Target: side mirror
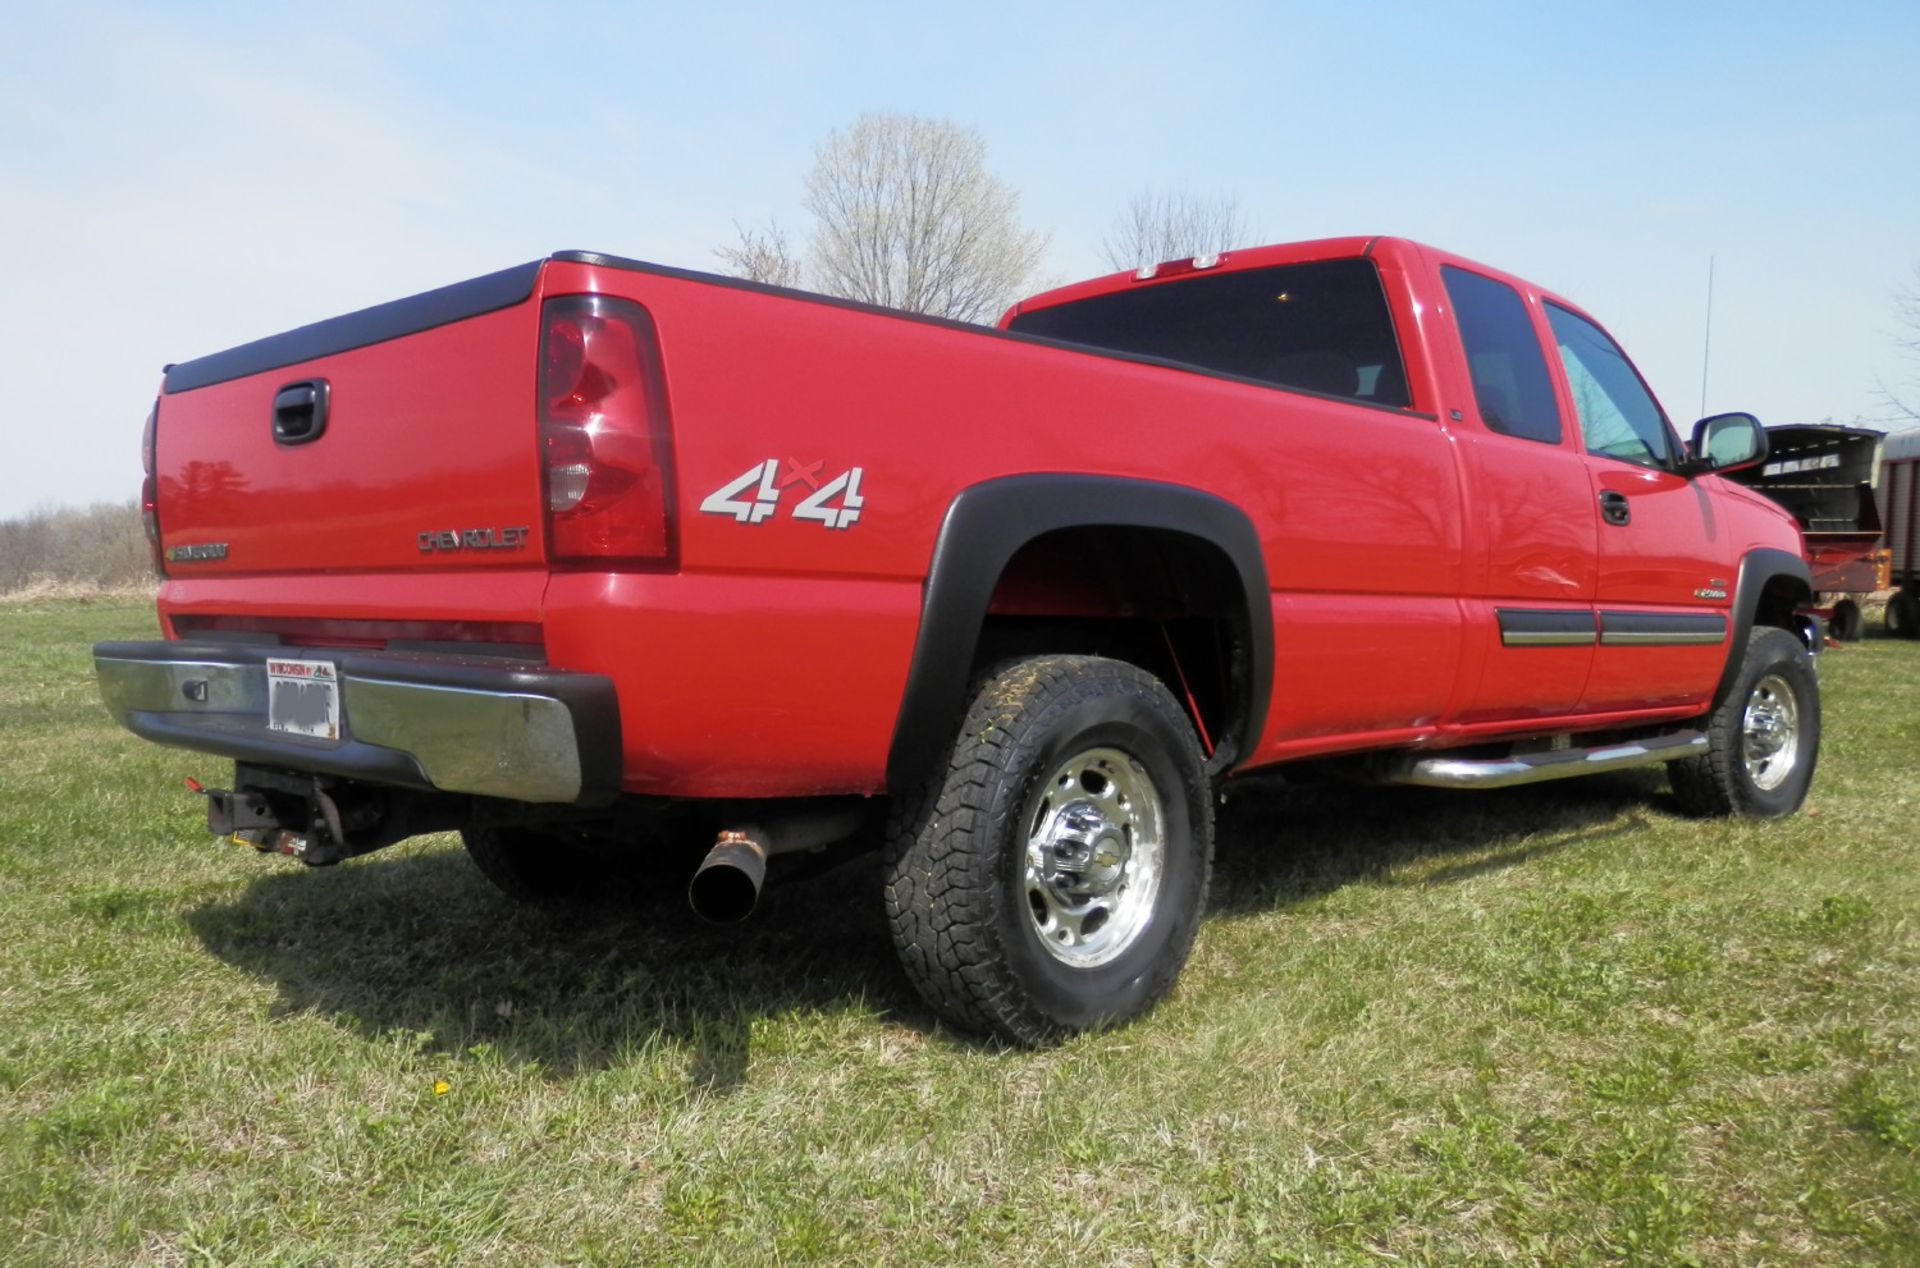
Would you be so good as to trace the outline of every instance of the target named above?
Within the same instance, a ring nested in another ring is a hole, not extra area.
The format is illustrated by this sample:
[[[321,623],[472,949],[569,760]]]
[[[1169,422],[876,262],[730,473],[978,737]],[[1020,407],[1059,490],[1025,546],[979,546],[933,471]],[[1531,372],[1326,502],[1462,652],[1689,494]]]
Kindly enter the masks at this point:
[[[1770,452],[1767,432],[1752,414],[1736,412],[1716,415],[1700,420],[1694,427],[1684,474],[1720,473],[1752,467],[1764,462]]]

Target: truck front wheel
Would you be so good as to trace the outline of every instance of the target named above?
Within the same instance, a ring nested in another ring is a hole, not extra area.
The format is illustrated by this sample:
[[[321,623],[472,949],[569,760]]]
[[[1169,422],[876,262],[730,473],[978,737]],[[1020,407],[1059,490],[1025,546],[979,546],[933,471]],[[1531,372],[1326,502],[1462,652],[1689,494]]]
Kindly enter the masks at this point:
[[[1059,656],[1025,659],[1003,667],[980,685],[945,765],[894,809],[886,861],[886,907],[903,966],[916,988],[945,1019],[1028,1046],[1137,1016],[1166,994],[1186,959],[1204,906],[1213,850],[1210,785],[1191,721],[1158,679],[1127,663],[1094,657]]]
[[[1708,752],[1668,764],[1670,784],[1684,811],[1701,816],[1743,815],[1758,818],[1780,817],[1798,810],[1808,791],[1818,756],[1821,728],[1819,689],[1811,655],[1795,635],[1771,626],[1751,630],[1741,668],[1725,701],[1707,719]]]

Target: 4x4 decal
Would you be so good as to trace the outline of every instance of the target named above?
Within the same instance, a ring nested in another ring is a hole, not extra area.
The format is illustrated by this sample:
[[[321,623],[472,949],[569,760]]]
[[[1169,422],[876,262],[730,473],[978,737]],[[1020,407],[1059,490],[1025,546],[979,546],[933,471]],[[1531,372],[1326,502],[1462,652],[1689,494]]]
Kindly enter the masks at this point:
[[[860,490],[863,468],[855,466],[827,480],[820,475],[825,460],[804,463],[789,457],[783,465],[779,459],[770,458],[758,463],[707,496],[698,507],[704,513],[728,515],[745,524],[759,524],[778,512],[786,488],[804,483],[811,492],[792,509],[790,518],[818,522],[830,529],[846,529],[858,520],[864,503]]]

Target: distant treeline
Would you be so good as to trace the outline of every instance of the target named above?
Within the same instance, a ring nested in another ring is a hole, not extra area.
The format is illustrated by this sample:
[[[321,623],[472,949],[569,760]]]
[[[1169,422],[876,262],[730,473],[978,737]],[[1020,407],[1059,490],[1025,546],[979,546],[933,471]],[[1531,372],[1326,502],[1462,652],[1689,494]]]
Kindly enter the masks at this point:
[[[0,595],[27,592],[55,595],[103,590],[131,590],[149,586],[153,581],[148,547],[137,504],[129,503],[97,503],[89,507],[39,510],[17,518],[0,520]]]

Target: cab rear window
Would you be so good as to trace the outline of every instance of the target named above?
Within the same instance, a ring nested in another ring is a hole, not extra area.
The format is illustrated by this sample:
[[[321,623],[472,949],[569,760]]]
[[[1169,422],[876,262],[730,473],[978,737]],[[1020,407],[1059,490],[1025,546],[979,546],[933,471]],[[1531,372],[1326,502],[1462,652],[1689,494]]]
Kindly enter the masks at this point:
[[[1484,423],[1495,432],[1552,445],[1561,443],[1561,421],[1542,349],[1524,300],[1515,289],[1493,278],[1448,265],[1441,270],[1467,358],[1478,411]]]
[[[1297,390],[1399,408],[1410,405],[1405,369],[1378,274],[1371,261],[1357,258],[1287,265],[1211,275],[1194,275],[1019,314],[1009,324],[1012,331],[1118,352],[1153,357]]]

